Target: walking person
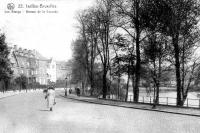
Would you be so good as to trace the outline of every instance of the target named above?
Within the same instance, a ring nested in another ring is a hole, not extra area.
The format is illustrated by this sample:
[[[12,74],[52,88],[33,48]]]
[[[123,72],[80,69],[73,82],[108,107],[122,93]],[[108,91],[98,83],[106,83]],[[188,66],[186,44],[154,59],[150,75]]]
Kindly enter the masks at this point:
[[[69,89],[69,94],[73,93],[72,92],[72,89]]]
[[[45,99],[47,99],[47,108],[49,108],[51,112],[52,110],[53,112],[53,106],[56,104],[55,99],[55,90],[53,86],[50,87],[49,86],[46,94]]]
[[[75,88],[77,96],[80,96],[80,89],[79,88]]]

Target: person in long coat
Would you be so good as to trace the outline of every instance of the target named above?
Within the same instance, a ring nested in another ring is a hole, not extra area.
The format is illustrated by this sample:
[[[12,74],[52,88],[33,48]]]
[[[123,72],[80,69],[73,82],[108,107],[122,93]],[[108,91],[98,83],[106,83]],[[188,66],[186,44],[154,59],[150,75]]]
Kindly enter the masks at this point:
[[[49,87],[46,94],[45,98],[47,99],[47,108],[51,109],[49,110],[52,111],[53,111],[53,107],[55,104],[55,91],[54,87]]]

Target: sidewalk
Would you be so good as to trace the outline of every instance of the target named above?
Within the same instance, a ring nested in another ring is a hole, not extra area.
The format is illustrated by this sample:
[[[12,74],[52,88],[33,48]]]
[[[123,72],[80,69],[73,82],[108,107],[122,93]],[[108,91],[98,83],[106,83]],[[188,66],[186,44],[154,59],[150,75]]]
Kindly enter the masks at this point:
[[[7,91],[3,93],[4,92],[0,92],[0,99],[1,99],[12,96],[23,93],[26,93],[26,90],[20,90],[22,91],[16,90],[18,91]],[[30,92],[31,92],[42,91],[38,89],[34,90],[30,89],[32,90],[28,90],[27,93]]]
[[[0,99],[1,99],[12,96],[16,95],[20,93],[19,91],[13,92],[15,91],[5,91],[7,92],[2,93],[4,92],[0,92]]]
[[[27,92],[25,91],[27,90],[23,90],[19,91],[20,90],[12,91],[6,91],[5,93],[1,92],[0,93],[0,99],[1,99],[12,96],[19,94],[24,93],[35,92],[41,92],[44,90],[42,89],[28,89]],[[56,88],[56,91],[60,91],[65,89],[64,88]]]
[[[146,104],[134,103],[124,102],[109,100],[97,99],[99,98],[84,97],[82,96],[78,97],[75,95],[71,94],[66,97],[67,98],[75,100],[97,104],[113,106],[121,107],[126,108],[138,109],[143,110],[153,111],[167,113],[183,115],[193,116],[200,117],[200,109],[188,108],[181,108],[169,106],[164,106],[160,105],[155,107],[157,108],[153,109],[152,110],[152,105]]]

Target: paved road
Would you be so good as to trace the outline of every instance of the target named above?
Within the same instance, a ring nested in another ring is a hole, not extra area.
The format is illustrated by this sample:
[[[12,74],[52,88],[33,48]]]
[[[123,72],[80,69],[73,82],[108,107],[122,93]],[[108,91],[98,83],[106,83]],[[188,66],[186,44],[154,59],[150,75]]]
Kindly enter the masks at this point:
[[[14,96],[2,99],[0,99],[0,133],[162,133],[195,133],[200,132],[200,118],[191,116],[186,116],[156,112],[140,110],[122,108],[103,105],[99,105],[80,102],[67,99],[57,95],[57,103],[55,108],[53,112],[46,110],[46,105],[43,94],[40,92],[35,92],[33,93],[21,94]]]

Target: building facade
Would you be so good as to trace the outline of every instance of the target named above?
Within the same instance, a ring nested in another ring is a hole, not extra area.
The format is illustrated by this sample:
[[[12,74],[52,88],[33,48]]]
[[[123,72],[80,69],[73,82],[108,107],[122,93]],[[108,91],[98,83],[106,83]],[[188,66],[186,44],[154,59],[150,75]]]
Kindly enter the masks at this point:
[[[60,79],[65,79],[67,70],[65,66],[66,62],[62,62],[62,63],[56,61],[52,58],[48,59],[49,58],[44,57],[38,52],[35,50],[30,50],[19,48],[15,45],[9,47],[10,51],[10,55],[9,56],[11,63],[12,69],[14,73],[14,78],[18,77],[21,75],[23,75],[27,77],[29,85],[31,83],[37,83],[41,85],[49,85],[47,84],[54,82],[55,84],[57,80]]]
[[[15,47],[10,47],[10,56],[11,66],[14,73],[14,77],[19,77],[17,76],[23,75],[27,77],[28,81],[28,83],[31,83],[36,82],[36,73],[39,66],[38,65],[38,60],[36,59],[34,54],[33,51],[25,49],[19,48],[18,49],[16,45],[13,46]]]
[[[56,80],[56,73],[57,75],[56,70],[56,61],[52,58],[47,61],[48,63],[47,72],[48,76],[48,80],[51,82],[57,83],[56,82],[57,78]]]

